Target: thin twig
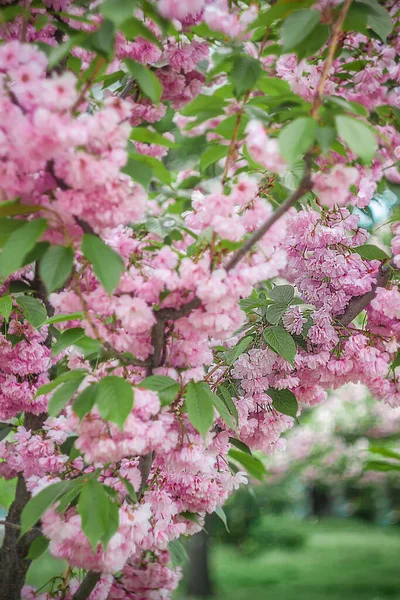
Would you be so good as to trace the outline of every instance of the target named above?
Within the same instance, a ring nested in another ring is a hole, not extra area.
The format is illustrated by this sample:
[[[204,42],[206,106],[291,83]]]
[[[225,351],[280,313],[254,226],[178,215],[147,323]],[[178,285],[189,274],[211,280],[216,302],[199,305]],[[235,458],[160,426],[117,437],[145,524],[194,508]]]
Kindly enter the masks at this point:
[[[226,272],[234,268],[255,245],[280,218],[306,193],[311,190],[312,187],[310,157],[307,157],[304,174],[299,186],[286,201],[281,204],[276,211],[274,211],[261,227],[254,232],[251,236],[238,250],[229,261],[225,267]]]
[[[328,50],[327,55],[318,85],[316,94],[311,111],[311,116],[315,118],[317,115],[323,99],[325,84],[327,80],[334,60],[334,56],[337,48],[342,27],[351,4],[352,0],[345,0],[342,8],[337,20],[334,25],[331,37],[328,44]]]
[[[21,525],[15,523],[11,523],[6,520],[0,520],[0,525],[4,525],[6,528],[9,527],[16,529],[21,530]],[[39,528],[34,527],[29,531],[36,532],[41,535],[42,533],[41,529]]]

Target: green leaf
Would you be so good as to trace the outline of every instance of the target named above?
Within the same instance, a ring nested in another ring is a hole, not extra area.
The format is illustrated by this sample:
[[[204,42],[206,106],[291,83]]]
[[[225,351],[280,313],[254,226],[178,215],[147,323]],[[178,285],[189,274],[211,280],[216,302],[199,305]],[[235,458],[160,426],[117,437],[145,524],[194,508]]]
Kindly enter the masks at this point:
[[[43,385],[39,387],[35,395],[35,398],[50,392],[63,383],[74,379],[78,379],[82,380],[82,373],[87,373],[87,371],[77,370],[69,371],[61,375],[48,383]]]
[[[7,437],[8,435],[12,430],[12,426],[6,423],[0,423],[0,441]]]
[[[97,30],[84,38],[81,43],[82,47],[94,51],[100,55],[110,59],[113,54],[114,48],[115,28],[115,24],[110,20],[104,19]]]
[[[67,507],[72,503],[79,494],[84,484],[87,480],[87,475],[83,476],[80,476],[70,481],[70,485],[68,489],[64,495],[59,499],[58,504],[56,511],[57,513],[62,514],[66,511]]]
[[[140,169],[151,169],[153,175],[159,179],[162,182],[170,186],[171,180],[171,175],[164,165],[161,161],[151,156],[135,153],[131,151],[129,157],[129,161],[131,157],[138,163]]]
[[[281,131],[278,139],[280,151],[289,164],[293,164],[302,157],[303,154],[309,149],[313,142],[316,128],[316,120],[310,117],[301,117],[296,119],[284,127]]]
[[[253,89],[262,71],[260,61],[248,55],[240,55],[235,57],[232,69],[229,74],[229,77],[234,87],[234,93],[237,98],[241,97],[244,93],[251,89]]]
[[[208,393],[204,389],[202,382],[189,382],[185,395],[185,403],[189,420],[194,427],[204,438],[209,430],[214,420],[214,411],[213,404]]]
[[[127,40],[131,40],[140,36],[156,45],[160,48],[163,48],[161,43],[154,34],[142,21],[135,17],[131,17],[131,18],[125,21],[119,29],[122,31]],[[122,0],[122,1],[126,3],[126,0]]]
[[[214,512],[222,521],[224,523],[226,531],[229,533],[230,533],[228,526],[227,519],[226,515],[222,507],[217,507]]]
[[[352,248],[352,251],[360,255],[362,259],[369,260],[389,260],[390,257],[382,250],[378,247],[374,245],[370,244],[365,244],[360,246]]]
[[[184,546],[181,540],[176,539],[169,542],[168,547],[170,554],[173,568],[180,566],[188,560],[188,555]]]
[[[130,73],[135,79],[139,85],[143,93],[148,96],[153,103],[158,104],[161,98],[162,92],[162,85],[156,76],[152,71],[135,61],[130,59],[125,59],[125,63]]]
[[[151,390],[157,392],[162,406],[168,405],[175,400],[181,386],[173,379],[167,376],[157,375],[153,375],[146,378],[139,383],[138,386],[139,387]]]
[[[266,344],[286,360],[293,365],[294,358],[296,353],[296,346],[294,340],[286,330],[282,327],[277,325],[265,329],[263,335]]]
[[[251,336],[245,336],[230,350],[224,353],[224,355],[227,365],[231,366],[238,359],[241,354],[243,354],[250,345],[254,340]]]
[[[46,310],[41,301],[36,298],[26,295],[22,295],[15,299],[17,303],[23,310],[26,319],[33,327],[37,328],[41,326],[47,318],[47,314]]]
[[[5,295],[5,296],[0,297],[0,316],[4,317],[5,321],[7,321],[8,322],[13,306],[11,297],[9,295]]]
[[[325,99],[325,104],[332,104],[349,112],[363,116],[368,116],[368,110],[362,105],[358,103],[351,101],[346,100],[338,96],[331,96]]]
[[[201,386],[204,391],[204,394],[207,394],[218,412],[229,428],[233,429],[235,428],[230,411],[228,409],[224,401],[218,396],[212,392],[210,388],[207,384],[203,382],[199,382],[198,386]]]
[[[235,420],[238,425],[239,419],[237,409],[228,390],[224,385],[220,385],[218,388],[218,394],[224,402],[230,413],[235,419]]]
[[[222,99],[215,95],[210,96],[206,95],[199,95],[193,100],[181,109],[180,108],[180,113],[186,116],[195,116],[197,117],[200,112],[214,110],[219,112],[219,114],[224,114],[224,109],[226,102]]]
[[[127,20],[132,17],[133,13],[135,9],[136,2],[133,0],[104,0],[100,5],[99,10],[105,17],[111,21],[118,27]]]
[[[217,162],[221,159],[227,156],[229,150],[228,146],[218,144],[210,145],[205,149],[200,158],[200,169],[202,173],[211,165]]]
[[[44,325],[74,320],[78,320],[82,319],[84,315],[83,314],[82,312],[73,312],[75,313],[65,314],[61,313],[48,318],[46,320],[43,324]]]
[[[273,325],[277,325],[280,321],[283,315],[288,309],[288,304],[280,302],[275,302],[266,307],[265,317],[269,323]]]
[[[336,135],[336,129],[333,127],[323,127],[317,126],[315,133],[315,137],[323,153],[327,153],[330,149],[335,139]]]
[[[106,534],[108,530],[108,521],[110,514],[110,508],[111,500],[104,487],[97,481],[93,480],[89,480],[82,488],[77,506],[77,510],[81,517],[82,529],[90,543],[94,554],[98,543]]]
[[[15,230],[8,238],[4,246],[0,256],[0,273],[5,278],[17,270],[23,265],[25,256],[33,249],[37,241],[45,231],[47,226],[47,219],[36,219],[26,223],[21,227]]]
[[[290,94],[291,90],[290,86],[288,82],[278,78],[270,77],[265,77],[261,77],[257,83],[257,87],[267,95],[276,96],[281,96],[284,94]]]
[[[126,165],[122,168],[122,172],[130,176],[133,180],[139,182],[146,190],[151,180],[153,175],[153,171],[151,167],[136,159],[129,155]]]
[[[130,139],[141,142],[160,145],[170,148],[177,148],[178,144],[165,137],[161,133],[155,132],[143,127],[137,127],[133,128],[130,136]]]
[[[287,285],[280,285],[275,287],[268,291],[268,294],[270,298],[278,302],[289,304],[293,300],[294,296],[294,290],[293,286]]]
[[[85,415],[90,412],[94,405],[96,401],[97,387],[98,384],[92,384],[85,388],[77,397],[74,402],[72,408],[76,415],[82,420]]]
[[[81,248],[85,257],[92,265],[95,274],[106,291],[111,294],[118,285],[120,280],[121,275],[124,269],[124,262],[121,256],[111,248],[102,240],[97,236],[89,234],[84,234]]]
[[[271,397],[273,407],[279,412],[286,415],[296,418],[298,410],[298,403],[295,395],[290,390],[286,389],[281,389],[269,388],[266,393]]]
[[[72,248],[64,246],[51,246],[40,260],[39,267],[39,274],[42,279],[48,293],[50,293],[60,288],[65,282],[70,275],[73,267],[73,262],[74,254]]]
[[[252,456],[252,452],[250,448],[243,442],[242,441],[232,437],[229,437],[229,442],[238,449],[243,452],[251,456]]]
[[[71,50],[75,45],[77,41],[77,36],[72,36],[62,43],[52,47],[48,56],[48,68],[52,69],[69,54]]]
[[[375,133],[366,125],[357,119],[343,115],[337,115],[335,120],[339,136],[346,143],[350,149],[362,159],[365,163],[370,163],[377,149],[377,142]]]
[[[45,511],[49,508],[69,489],[71,482],[69,481],[62,481],[51,485],[41,490],[38,494],[31,498],[24,508],[21,515],[21,536],[23,535],[33,527],[41,517]]]
[[[32,250],[25,255],[22,266],[25,266],[37,261],[39,261],[50,247],[50,243],[46,241],[37,242]]]
[[[184,511],[179,514],[182,516],[182,517],[192,522],[197,523],[198,523],[199,517],[198,513],[188,511]]]
[[[363,0],[363,3],[367,4],[368,8],[367,19],[367,25],[385,42],[388,36],[393,30],[393,22],[391,17],[386,9],[382,6],[375,0]]]
[[[60,353],[65,349],[73,345],[80,339],[85,336],[84,330],[80,327],[66,329],[61,335],[57,341],[53,346],[52,351],[52,356],[55,356]]]
[[[400,453],[394,451],[386,447],[370,446],[369,451],[376,454],[390,458],[398,460],[400,460]]]
[[[383,472],[394,471],[400,471],[400,465],[383,461],[370,461],[365,465],[365,470],[370,470]]]
[[[107,526],[105,532],[101,538],[101,542],[105,550],[107,549],[107,546],[112,537],[117,533],[119,526],[119,509],[117,504],[113,501],[109,499],[109,511],[107,521]],[[111,490],[115,491],[112,487]]]
[[[121,377],[111,375],[102,379],[97,386],[96,401],[100,414],[105,419],[114,422],[122,430],[126,419],[132,410],[134,399],[133,389],[131,384]]]
[[[34,560],[41,556],[49,546],[50,540],[43,536],[38,536],[32,543],[29,548],[27,556],[27,560]]]
[[[263,480],[267,472],[262,462],[257,458],[248,454],[234,449],[228,451],[228,456],[241,464],[251,476],[259,480]]]
[[[24,226],[25,222],[21,220],[17,219],[5,218],[0,218],[0,247],[3,247],[12,233],[17,230]],[[0,206],[1,208],[1,203]]]
[[[123,483],[126,489],[128,494],[132,501],[137,502],[138,500],[136,492],[131,482],[126,478],[125,477],[119,476],[120,481]]]
[[[307,37],[320,22],[320,12],[318,11],[307,9],[293,11],[285,20],[281,29],[281,35],[283,42],[283,49],[284,53],[293,51],[300,43],[304,41]]]
[[[80,377],[76,377],[62,384],[54,393],[51,398],[49,402],[48,408],[48,412],[49,416],[53,417],[57,416],[66,405],[72,398],[79,387],[85,376],[83,373]]]
[[[21,204],[20,201],[14,201],[12,202],[5,202],[0,204],[0,217],[7,217],[15,215],[26,214],[30,214],[42,210],[42,205],[31,205]],[[20,222],[21,226],[25,226],[25,222]]]
[[[310,57],[316,54],[328,40],[331,34],[331,30],[329,26],[325,24],[318,23],[306,37],[301,43],[296,46],[295,51],[299,59],[300,60],[304,58]]]
[[[266,26],[271,24],[276,20],[285,18],[289,14],[296,11],[300,8],[309,6],[313,4],[315,0],[297,0],[293,1],[281,0],[272,6],[266,11],[260,13],[256,20],[251,23],[251,30],[260,26]]]

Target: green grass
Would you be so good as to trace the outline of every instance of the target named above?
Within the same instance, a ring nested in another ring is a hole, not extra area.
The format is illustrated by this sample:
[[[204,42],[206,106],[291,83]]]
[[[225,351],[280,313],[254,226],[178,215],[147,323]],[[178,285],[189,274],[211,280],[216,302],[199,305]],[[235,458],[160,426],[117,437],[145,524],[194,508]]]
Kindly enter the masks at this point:
[[[266,599],[287,600],[400,600],[400,528],[396,527],[381,529],[372,525],[350,520],[329,520],[318,523],[309,523],[307,527],[311,531],[305,546],[298,550],[276,550],[262,553],[247,558],[231,547],[218,546],[213,549],[211,564],[218,600],[262,600]]]

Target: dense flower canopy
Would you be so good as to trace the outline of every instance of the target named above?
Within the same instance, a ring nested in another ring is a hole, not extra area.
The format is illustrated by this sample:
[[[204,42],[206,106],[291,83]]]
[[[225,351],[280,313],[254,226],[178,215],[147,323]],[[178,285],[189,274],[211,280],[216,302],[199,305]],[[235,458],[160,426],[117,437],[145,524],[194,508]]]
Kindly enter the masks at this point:
[[[264,477],[264,465],[251,451],[276,452],[282,445],[281,434],[295,424],[304,406],[323,402],[329,389],[359,381],[390,408],[400,406],[398,383],[400,336],[400,224],[393,221],[392,258],[359,225],[359,210],[367,208],[374,195],[400,185],[400,73],[399,2],[317,0],[279,1],[173,0],[44,0],[1,2],[0,23],[0,345],[0,476],[18,480],[16,498],[8,516],[0,559],[0,580],[10,599],[157,600],[169,597],[180,580],[179,538],[200,531],[206,514],[214,512],[247,477]],[[45,551],[68,562],[68,571],[40,591],[23,584],[30,561]]]

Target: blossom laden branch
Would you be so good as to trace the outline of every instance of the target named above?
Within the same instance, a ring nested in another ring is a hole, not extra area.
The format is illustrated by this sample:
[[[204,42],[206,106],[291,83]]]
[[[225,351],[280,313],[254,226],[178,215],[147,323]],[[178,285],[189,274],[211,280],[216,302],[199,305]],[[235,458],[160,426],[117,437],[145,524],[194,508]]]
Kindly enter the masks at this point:
[[[385,288],[389,280],[392,267],[392,263],[382,264],[378,272],[375,283],[373,284],[372,289],[361,296],[354,296],[350,301],[344,313],[337,317],[337,321],[343,326],[347,326],[365,309],[366,309],[371,302],[375,297],[377,293],[377,289],[380,287]]]

